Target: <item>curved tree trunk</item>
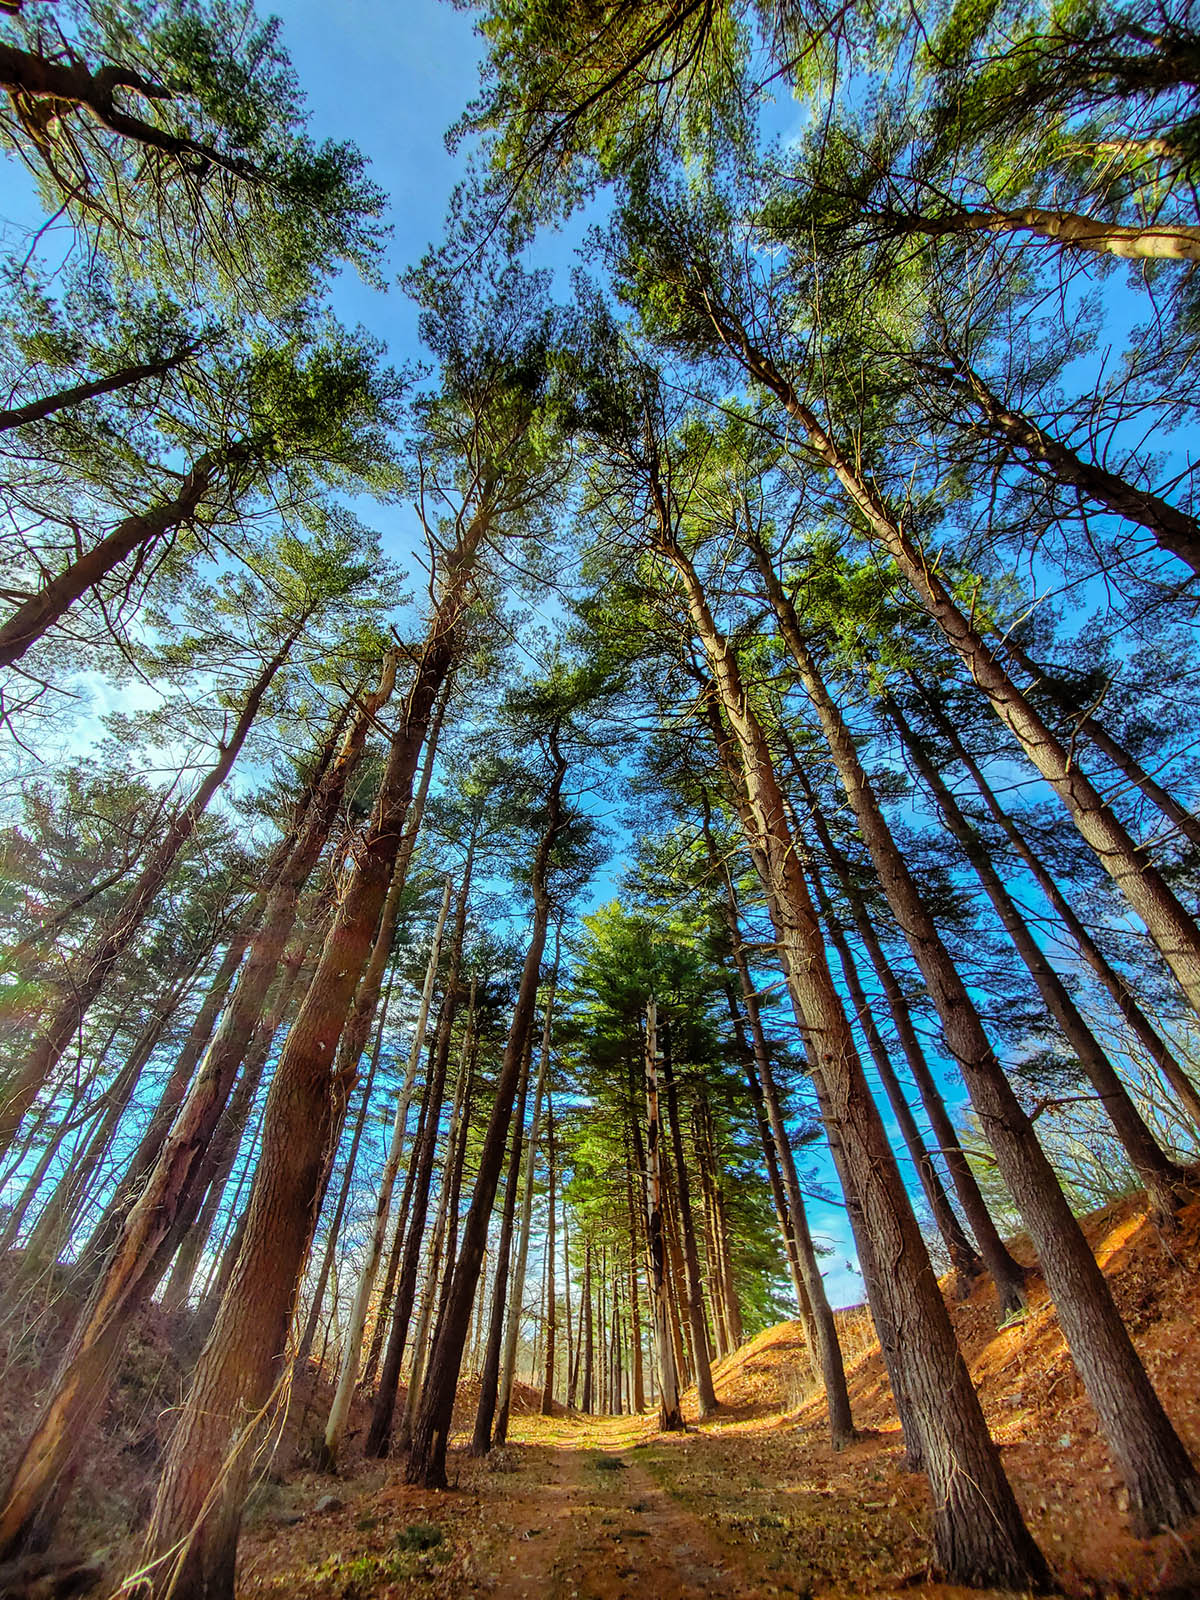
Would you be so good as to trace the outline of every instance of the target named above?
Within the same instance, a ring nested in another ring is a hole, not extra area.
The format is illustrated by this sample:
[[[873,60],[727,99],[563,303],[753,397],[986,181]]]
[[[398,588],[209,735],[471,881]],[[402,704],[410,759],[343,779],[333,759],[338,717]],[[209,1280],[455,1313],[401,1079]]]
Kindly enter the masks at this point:
[[[137,550],[143,554],[159,540],[193,516],[214,484],[223,457],[206,453],[198,458],[184,477],[176,494],[147,511],[124,518],[104,539],[17,607],[0,628],[0,666],[12,665],[77,602]]]

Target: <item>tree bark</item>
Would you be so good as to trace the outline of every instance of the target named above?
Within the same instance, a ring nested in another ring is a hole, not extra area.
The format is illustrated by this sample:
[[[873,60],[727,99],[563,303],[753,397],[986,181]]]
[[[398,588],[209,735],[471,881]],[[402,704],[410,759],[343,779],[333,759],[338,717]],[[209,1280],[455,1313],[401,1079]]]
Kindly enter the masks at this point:
[[[506,1442],[517,1355],[517,1347],[523,1311],[540,1127],[543,1100],[548,1086],[557,964],[550,981],[545,1006],[545,1018],[527,1151],[524,1190],[522,1194],[520,1224],[509,1299],[509,1309],[499,1379],[499,1385],[492,1444],[501,1448]]]
[[[689,1175],[685,1164],[669,1020],[663,1026],[663,1073],[668,1125],[675,1170],[677,1202],[684,1257],[687,1309],[692,1336],[692,1348],[699,1413],[702,1420],[711,1415],[718,1405],[712,1379],[704,1305],[703,1288],[691,1204]]]
[[[531,1040],[523,1059],[518,1088],[499,1237],[496,1248],[492,1296],[478,1402],[469,1454],[477,1457],[487,1455],[492,1447],[492,1428],[498,1393],[503,1331],[523,1145],[531,1048]]]
[[[411,805],[414,777],[436,700],[459,652],[459,625],[469,599],[471,569],[490,522],[491,500],[488,493],[445,561],[439,597],[386,764],[374,809],[314,976],[277,1067],[267,1108],[261,1157],[250,1202],[246,1238],[172,1441],[147,1538],[146,1560],[154,1563],[154,1591],[159,1600],[220,1600],[232,1594],[237,1537],[251,1457],[244,1448],[227,1470],[223,1467],[234,1440],[245,1437],[245,1414],[256,1415],[268,1402],[281,1369],[296,1296],[315,1221],[314,1205],[326,1165],[328,1140],[344,1102],[344,1085],[331,1071],[354,992],[371,950]]]
[[[158,1157],[173,1122],[191,1086],[196,1066],[206,1051],[246,952],[261,930],[271,902],[271,896],[299,842],[301,829],[318,790],[337,755],[350,714],[352,702],[346,699],[321,747],[304,791],[292,808],[288,829],[267,857],[257,892],[225,954],[146,1129],[114,1195],[80,1257],[81,1263],[99,1265],[114,1243],[124,1219]]]
[[[1200,820],[1150,774],[1109,732],[1101,721],[1086,709],[1081,712],[1064,686],[1052,673],[1036,665],[1017,641],[1006,637],[1003,642],[1005,652],[1035,681],[1033,687],[1040,688],[1052,701],[1071,727],[1072,741],[1082,732],[1109,762],[1129,780],[1195,848],[1200,849]]]
[[[546,825],[536,850],[530,876],[534,907],[533,924],[492,1108],[482,1146],[476,1186],[464,1225],[450,1293],[434,1347],[411,1446],[406,1481],[432,1487],[445,1487],[445,1456],[459,1371],[503,1156],[518,1078],[533,1019],[540,968],[550,914],[548,873],[554,847],[569,818],[561,796],[567,768],[553,733],[549,739],[555,769],[546,796]]]
[[[118,961],[130,949],[182,849],[193,834],[210,802],[228,776],[277,673],[282,668],[302,628],[297,625],[253,683],[229,739],[221,747],[218,758],[190,801],[174,817],[122,903],[84,953],[79,972],[72,979],[70,989],[47,1020],[23,1068],[5,1088],[0,1107],[0,1154],[9,1149],[28,1110],[47,1082]]]
[[[477,984],[473,977],[466,1025],[463,1035],[455,1094],[446,1140],[446,1151],[441,1178],[438,1207],[431,1241],[420,1315],[412,1343],[412,1361],[399,1447],[408,1450],[419,1401],[433,1320],[435,1300],[439,1301],[438,1284],[452,1206],[456,1209],[463,1161],[465,1156],[467,1125],[466,1106],[472,1079]]]
[[[1200,227],[1180,223],[1124,225],[1081,214],[1044,207],[1025,207],[1013,209],[964,207],[936,217],[910,213],[887,212],[879,220],[899,232],[924,234],[933,237],[979,233],[997,234],[1022,232],[1073,251],[1132,260],[1170,260],[1187,262],[1200,260]]]
[[[320,1464],[323,1471],[334,1472],[359,1372],[363,1334],[385,1241],[393,1191],[402,1156],[412,1095],[425,1041],[429,1013],[439,965],[442,937],[451,902],[452,883],[447,877],[439,909],[405,1075],[394,1114],[389,1147],[378,1190],[370,1244],[358,1279],[353,1306],[344,1336],[339,1376],[326,1425]],[[430,1082],[425,1097],[426,1115],[436,1130],[437,1108],[431,1112]]]
[[[907,1196],[901,1184],[825,958],[824,948],[786,819],[784,802],[767,742],[746,694],[734,653],[716,625],[696,573],[678,543],[662,483],[655,472],[652,481],[658,550],[675,568],[684,589],[690,621],[704,651],[739,753],[744,785],[745,818],[796,1007],[812,1038],[816,1065],[826,1088],[830,1133],[839,1140],[861,1198],[865,1223],[882,1269],[890,1321],[897,1338],[904,1384],[918,1419],[934,1509],[934,1541],[939,1563],[952,1581],[988,1585],[1045,1584],[1047,1568],[1024,1523],[988,1432]]]
[[[731,877],[726,869],[723,873],[725,896],[723,914],[730,935],[731,953],[742,990],[743,1004],[751,1033],[754,1060],[782,1175],[792,1244],[799,1276],[798,1306],[813,1363],[820,1373],[826,1395],[832,1448],[839,1452],[856,1438],[842,1355],[833,1314],[826,1294],[802,1196],[785,1119],[767,1049],[757,995],[742,944],[739,910]]]

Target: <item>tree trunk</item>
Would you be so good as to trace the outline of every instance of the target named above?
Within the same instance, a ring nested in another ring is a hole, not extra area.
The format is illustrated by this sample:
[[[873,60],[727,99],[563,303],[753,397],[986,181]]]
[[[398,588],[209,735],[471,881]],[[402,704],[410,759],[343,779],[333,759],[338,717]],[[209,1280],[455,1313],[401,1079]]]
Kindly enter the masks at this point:
[[[960,207],[938,218],[912,213],[886,213],[880,220],[899,231],[936,237],[977,233],[997,234],[1023,232],[1075,252],[1093,253],[1131,260],[1169,260],[1190,262],[1200,260],[1200,227],[1180,223],[1124,225],[1089,216],[1051,208],[1027,207],[1012,209]]]
[[[949,1200],[894,1069],[870,1007],[854,958],[817,870],[810,870],[810,881],[831,943],[837,952],[851,1001],[881,1082],[916,1171],[929,1208],[955,1274],[957,1298],[965,1299],[984,1266],[967,1236]]]
[[[0,433],[45,419],[62,411],[153,378],[162,377],[181,366],[201,350],[201,341],[193,341],[171,356],[152,362],[127,364],[104,377],[88,380],[14,408],[0,409]]]
[[[547,879],[553,849],[569,818],[561,798],[567,767],[552,731],[549,738],[555,771],[546,795],[546,823],[532,865],[533,924],[490,1117],[484,1137],[475,1190],[464,1226],[446,1311],[435,1342],[408,1463],[407,1482],[445,1487],[445,1456],[461,1360],[497,1186],[518,1078],[533,1020],[541,962],[550,913]]]
[[[527,1100],[529,1064],[532,1052],[531,1041],[522,1064],[517,1096],[499,1237],[496,1249],[493,1288],[479,1397],[469,1454],[479,1457],[488,1454],[492,1446],[492,1426],[497,1404],[505,1314],[524,1135],[524,1122]]]
[[[906,1059],[958,1197],[997,1290],[998,1307],[1003,1315],[1015,1312],[1024,1305],[1025,1272],[1008,1251],[991,1216],[962,1148],[939,1088],[920,1045],[900,982],[887,960],[866,903],[849,863],[835,846],[816,794],[794,756],[792,768],[803,789],[814,829],[845,895],[858,938],[867,952],[885,996]]]
[[[557,1317],[555,1248],[556,1156],[552,1095],[547,1092],[547,1186],[548,1192],[545,1246],[547,1264],[545,1305],[546,1327],[544,1359],[544,1376],[539,1413],[548,1416],[553,1415],[554,1405]]]
[[[717,628],[693,567],[676,543],[663,489],[657,475],[652,483],[660,551],[675,566],[684,587],[693,628],[702,645],[739,750],[744,784],[744,815],[796,1007],[808,1029],[828,1098],[831,1135],[838,1138],[862,1200],[865,1224],[879,1260],[889,1266],[879,1279],[886,1287],[890,1323],[897,1336],[904,1384],[916,1414],[930,1482],[937,1557],[952,1582],[1017,1586],[1047,1582],[1047,1568],[1024,1523],[988,1432],[908,1199],[899,1178],[825,958],[824,949],[785,816],[785,809],[767,742],[744,689],[734,653]]]
[[[581,1410],[586,1416],[593,1413],[594,1364],[594,1341],[591,1262],[592,1258],[591,1238],[585,1240],[585,1260],[580,1311],[581,1323],[580,1347],[582,1354],[582,1367]]]
[[[274,995],[250,1042],[241,1073],[212,1136],[196,1180],[196,1194],[204,1196],[199,1214],[180,1243],[162,1299],[165,1310],[176,1313],[185,1306],[190,1296],[193,1278],[219,1212],[227,1183],[233,1170],[276,1037],[292,1009],[302,982],[319,920],[312,931],[296,935],[284,956]]]
[[[76,602],[136,551],[142,556],[166,534],[186,523],[197,512],[213,485],[223,459],[209,453],[199,456],[181,482],[177,493],[146,511],[125,518],[101,541],[17,607],[0,629],[0,666],[11,666]]]
[[[366,1455],[383,1457],[388,1451],[403,1354],[416,1291],[429,1195],[454,1022],[477,833],[472,831],[464,864],[441,1015],[433,1049],[424,1129],[413,1150],[414,1186],[405,1247],[387,1347],[365,1446]]]
[[[405,1075],[395,1111],[389,1147],[379,1186],[370,1244],[358,1280],[355,1297],[343,1342],[339,1375],[326,1426],[320,1464],[323,1471],[334,1472],[359,1372],[363,1334],[385,1241],[393,1191],[401,1161],[413,1088],[425,1041],[428,1017],[439,966],[442,937],[451,902],[452,884],[447,877],[438,914]],[[429,1112],[431,1094],[426,1090],[426,1115],[436,1131],[437,1111]]]
[[[412,1361],[399,1445],[404,1451],[408,1448],[416,1415],[429,1345],[435,1302],[438,1298],[438,1285],[451,1208],[457,1205],[457,1196],[466,1145],[466,1101],[470,1091],[476,1008],[476,981],[473,977],[466,1026],[464,1030],[452,1114],[446,1137],[446,1151],[440,1186],[438,1209],[431,1241],[420,1315],[412,1343]]]
[[[16,1135],[22,1119],[50,1077],[117,962],[129,951],[150,909],[183,848],[196,829],[208,805],[229,774],[276,675],[285,662],[301,629],[298,625],[259,675],[248,694],[233,730],[210,771],[190,801],[174,816],[123,902],[87,948],[69,990],[47,1020],[24,1066],[6,1088],[0,1106],[0,1153],[7,1151]]]
[[[470,596],[470,569],[490,523],[491,501],[484,501],[445,560],[440,594],[392,744],[369,825],[355,856],[355,871],[341,893],[336,915],[311,984],[278,1063],[267,1106],[262,1153],[250,1202],[245,1242],[171,1443],[147,1539],[146,1560],[155,1563],[154,1594],[174,1600],[223,1600],[232,1593],[237,1537],[251,1457],[244,1449],[228,1471],[223,1466],[233,1440],[243,1433],[246,1408],[255,1416],[269,1400],[284,1358],[286,1338],[311,1237],[330,1132],[339,1121],[345,1086],[331,1071],[352,999],[371,950],[408,816],[415,773],[438,694],[459,653],[459,624]]]
[[[128,1059],[99,1100],[100,1115],[82,1155],[68,1166],[40,1213],[26,1243],[20,1277],[30,1268],[55,1258],[68,1243],[84,1207],[93,1179],[113,1140],[117,1127],[132,1101],[142,1073],[195,974],[198,962],[159,1008],[139,1037]],[[46,1169],[39,1162],[39,1170],[14,1209],[0,1245],[0,1254],[11,1247],[24,1214]],[[49,1141],[46,1155],[52,1158],[58,1139]]]
[[[663,1024],[663,1072],[668,1126],[674,1162],[677,1200],[684,1259],[688,1317],[691,1329],[693,1358],[699,1413],[701,1421],[713,1413],[718,1404],[713,1386],[704,1309],[703,1287],[691,1203],[689,1174],[685,1163],[669,1022]]]
[[[499,1380],[499,1385],[492,1444],[501,1448],[506,1442],[516,1363],[519,1332],[523,1314],[528,1255],[532,1226],[532,1214],[542,1107],[548,1084],[556,973],[550,980],[545,1006],[545,1018],[527,1151],[524,1190],[522,1197],[520,1222]]]
[[[114,1244],[125,1216],[157,1160],[173,1122],[191,1086],[194,1071],[205,1052],[248,948],[262,927],[273,892],[298,843],[301,829],[318,788],[336,758],[353,703],[346,699],[322,745],[304,793],[292,808],[290,826],[267,858],[257,892],[225,954],[209,992],[195,1020],[148,1125],[110,1203],[80,1257],[81,1263],[98,1266]]]
[[[392,988],[390,983],[380,1006],[374,1044],[340,1188],[326,1236],[326,1244],[314,1287],[311,1307],[297,1351],[296,1368],[302,1369],[309,1356],[319,1321],[329,1278],[340,1241],[341,1227],[352,1184],[361,1139],[369,1109],[372,1089],[382,1052],[383,1036]]]
[[[637,1208],[634,1202],[632,1165],[627,1158],[626,1165],[626,1197],[630,1244],[629,1273],[628,1279],[631,1332],[631,1374],[632,1382],[631,1405],[635,1414],[641,1414],[646,1407],[645,1381],[643,1364],[641,1320],[637,1262],[640,1233]],[[568,1328],[569,1324],[569,1303],[568,1299]]]
[[[742,989],[743,1003],[751,1033],[754,1061],[780,1166],[799,1281],[798,1306],[814,1364],[818,1369],[826,1392],[832,1448],[838,1452],[856,1437],[841,1351],[832,1310],[829,1305],[805,1209],[783,1111],[771,1067],[757,995],[742,944],[739,911],[731,877],[726,869],[723,873],[725,896],[723,914],[729,931],[732,956]]]
[[[577,1382],[577,1354],[580,1340],[572,1337],[571,1274],[569,1219],[564,1184],[562,1203],[563,1256],[564,1272],[564,1325],[566,1337],[566,1387],[565,1404],[568,1412],[574,1411]]]
[[[1086,707],[1081,711],[1060,681],[1050,672],[1036,665],[1016,641],[1006,637],[1003,642],[1004,651],[1034,680],[1033,687],[1041,689],[1053,702],[1070,726],[1072,745],[1083,732],[1095,747],[1139,792],[1143,794],[1196,849],[1200,849],[1200,820],[1169,791],[1159,783]]]
[[[683,1431],[684,1427],[670,1318],[664,1236],[663,1187],[661,1156],[662,1126],[659,1107],[657,1021],[654,998],[646,1006],[645,1068],[647,1111],[646,1155],[647,1163],[647,1234],[652,1273],[653,1319],[658,1375],[659,1431]]]
[[[933,764],[923,744],[897,704],[889,699],[885,708],[938,807],[947,827],[970,863],[1035,984],[1050,1016],[1054,1019],[1101,1102],[1132,1165],[1160,1217],[1169,1217],[1180,1205],[1182,1170],[1166,1157],[1060,979],[1040,949],[992,863],[986,849]]]

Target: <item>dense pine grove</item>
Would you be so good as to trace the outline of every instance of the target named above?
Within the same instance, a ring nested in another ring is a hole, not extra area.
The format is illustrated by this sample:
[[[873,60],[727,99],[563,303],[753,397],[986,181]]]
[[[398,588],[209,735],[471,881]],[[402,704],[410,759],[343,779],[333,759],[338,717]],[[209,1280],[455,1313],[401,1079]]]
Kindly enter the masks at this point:
[[[481,46],[478,91],[447,136],[461,162],[444,232],[418,261],[397,260],[385,196],[351,142],[316,139],[282,26],[235,0],[4,0],[0,12],[0,143],[41,218],[7,231],[0,287],[0,1263],[7,1383],[32,1395],[1,1465],[0,1567],[13,1594],[62,1546],[76,1480],[152,1302],[192,1354],[123,1592],[167,1600],[232,1600],[243,1506],[288,1439],[331,1481],[365,1452],[426,1489],[505,1443],[518,1390],[550,1413],[654,1414],[665,1433],[720,1412],[712,1367],[781,1318],[798,1318],[835,1450],[858,1437],[835,1309],[866,1300],[902,1425],[906,1466],[930,1485],[929,1563],[950,1583],[1031,1591],[1054,1585],[986,1424],[946,1303],[985,1285],[997,1325],[1024,1317],[1030,1273],[1008,1241],[1026,1235],[1139,1536],[1186,1528],[1200,1509],[1200,1473],[1132,1342],[1079,1216],[1143,1189],[1166,1256],[1200,1172],[1200,792],[1193,643],[1200,536],[1194,469],[1200,325],[1200,33],[1188,0],[466,0]],[[419,354],[337,316],[351,274],[417,308]]]

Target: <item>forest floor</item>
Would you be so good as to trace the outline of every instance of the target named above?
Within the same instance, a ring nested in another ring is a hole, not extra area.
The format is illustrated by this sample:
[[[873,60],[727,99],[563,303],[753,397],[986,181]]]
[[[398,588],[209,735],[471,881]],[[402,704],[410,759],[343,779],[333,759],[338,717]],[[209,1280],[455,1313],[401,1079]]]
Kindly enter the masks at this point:
[[[252,1513],[242,1546],[239,1593],[246,1600],[295,1595],[298,1600],[466,1600],[543,1600],[673,1600],[773,1596],[963,1600],[974,1592],[937,1582],[931,1569],[925,1480],[903,1472],[899,1432],[880,1356],[863,1310],[840,1313],[860,1442],[836,1456],[824,1440],[822,1400],[813,1394],[798,1323],[768,1329],[716,1368],[719,1412],[685,1434],[659,1435],[653,1417],[539,1417],[528,1401],[513,1414],[508,1446],[479,1463],[452,1449],[449,1493],[403,1486],[393,1466],[353,1467],[332,1488],[337,1503],[316,1512],[332,1481],[307,1474],[271,1488]],[[1128,1532],[1123,1491],[1076,1377],[1039,1278],[1032,1279],[1030,1312],[1020,1321],[998,1330],[989,1288],[950,1306],[1006,1469],[1064,1594],[1084,1600],[1152,1595],[1171,1600],[1200,1596],[1200,1527],[1141,1541]],[[1086,1227],[1156,1386],[1193,1455],[1200,1460],[1200,1201],[1190,1206],[1173,1234],[1154,1228],[1135,1199],[1087,1218]],[[1017,1239],[1013,1250],[1029,1261],[1027,1242]]]
[[[840,1455],[829,1450],[798,1323],[769,1328],[716,1368],[719,1412],[684,1434],[659,1435],[654,1417],[539,1416],[532,1392],[518,1385],[508,1445],[481,1462],[467,1459],[460,1439],[450,1453],[448,1493],[405,1487],[399,1464],[349,1457],[339,1479],[284,1465],[303,1456],[329,1396],[294,1394],[288,1428],[247,1509],[239,1567],[239,1600],[591,1600],[774,1597],[964,1600],[972,1592],[937,1582],[931,1569],[925,1480],[904,1472],[898,1424],[869,1320],[861,1308],[838,1314],[860,1440]],[[1128,1532],[1122,1488],[1079,1385],[1040,1280],[1032,1278],[1030,1312],[1020,1321],[997,1330],[992,1293],[985,1286],[950,1307],[1009,1477],[1064,1593],[1079,1600],[1200,1597],[1200,1527],[1141,1541]],[[82,1469],[66,1546],[105,1569],[95,1594],[105,1596],[135,1555],[174,1408],[186,1385],[189,1343],[154,1313],[125,1364],[118,1396]],[[1200,1461],[1200,1200],[1189,1207],[1171,1234],[1154,1228],[1137,1198],[1086,1218],[1085,1226],[1156,1387],[1194,1457]],[[29,1337],[0,1357],[0,1470],[36,1407],[38,1382],[19,1379]],[[55,1339],[46,1333],[37,1345],[39,1376],[52,1370]],[[473,1390],[464,1387],[457,1415],[466,1429],[473,1414]]]

